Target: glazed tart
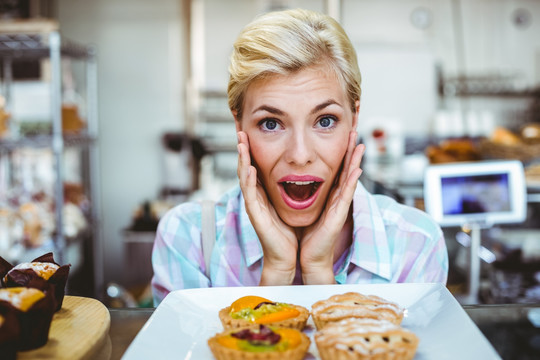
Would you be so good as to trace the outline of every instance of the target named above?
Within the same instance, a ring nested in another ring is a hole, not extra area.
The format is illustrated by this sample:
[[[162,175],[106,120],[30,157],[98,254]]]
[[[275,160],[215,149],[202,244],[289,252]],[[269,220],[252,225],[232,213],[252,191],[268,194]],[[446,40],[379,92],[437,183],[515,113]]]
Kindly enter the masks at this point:
[[[15,266],[12,265],[4,259],[0,258],[0,274],[2,284],[6,287],[31,287],[39,289],[45,292],[52,292],[56,311],[60,309],[62,305],[65,292],[65,288],[69,273],[70,265],[65,265],[61,266],[55,262],[52,253],[48,253],[37,258],[30,262],[25,263],[21,263]]]
[[[214,356],[218,360],[235,360],[239,359],[250,360],[298,360],[303,359],[310,345],[310,340],[305,334],[296,329],[267,326],[261,324],[238,328],[230,329],[216,335],[208,340],[208,344]]]
[[[225,329],[247,326],[254,324],[261,324],[292,328],[300,330],[304,328],[309,316],[309,311],[302,306],[284,303],[276,302],[257,296],[245,296],[237,300],[229,306],[220,310],[219,317]]]
[[[396,304],[374,295],[365,295],[354,292],[335,295],[325,300],[320,300],[312,305],[311,314],[317,329],[322,329],[326,324],[348,318],[360,318],[379,319],[386,320],[399,325],[403,319],[404,311]]]
[[[419,340],[414,333],[386,320],[350,318],[337,322],[329,323],[321,330],[315,333],[314,338],[321,360],[409,360],[414,358],[418,345]]]
[[[54,313],[54,303],[51,293],[46,293],[36,288],[16,287],[0,289],[0,313],[7,311],[14,311],[16,317],[20,328],[20,334],[17,346],[18,350],[28,350],[37,348],[45,344],[48,340],[50,326]]]

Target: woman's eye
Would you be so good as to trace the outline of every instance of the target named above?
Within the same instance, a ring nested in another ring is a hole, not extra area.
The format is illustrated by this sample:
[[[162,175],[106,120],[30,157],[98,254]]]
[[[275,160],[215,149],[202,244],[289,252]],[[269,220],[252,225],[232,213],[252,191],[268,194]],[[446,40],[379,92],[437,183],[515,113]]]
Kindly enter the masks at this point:
[[[326,116],[325,116],[318,121],[318,126],[320,126],[322,128],[329,128],[333,127],[336,121],[336,119],[332,117]]]
[[[272,131],[278,129],[279,125],[277,121],[272,119],[265,119],[261,124],[261,126],[263,130]]]

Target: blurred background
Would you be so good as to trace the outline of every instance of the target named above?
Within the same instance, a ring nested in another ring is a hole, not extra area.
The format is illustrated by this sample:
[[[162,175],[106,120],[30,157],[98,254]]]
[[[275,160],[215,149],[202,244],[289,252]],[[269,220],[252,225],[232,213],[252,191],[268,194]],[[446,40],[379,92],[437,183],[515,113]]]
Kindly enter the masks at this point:
[[[482,258],[482,292],[479,302],[538,302],[540,298],[540,163],[540,2],[532,0],[141,0],[1,0],[0,5],[0,255],[13,263],[28,261],[50,250],[60,262],[73,264],[68,292],[106,300],[110,306],[151,306],[148,286],[151,276],[150,253],[157,223],[164,212],[178,203],[193,199],[214,198],[236,183],[236,134],[226,97],[228,57],[238,32],[258,14],[272,10],[301,7],[331,14],[344,26],[357,50],[363,89],[359,122],[359,140],[367,144],[362,181],[373,192],[388,194],[407,204],[423,209],[422,175],[428,164],[515,158],[523,163],[527,179],[527,218],[522,224],[484,228],[482,238],[488,254]],[[467,229],[444,228],[452,265],[448,287],[456,294],[465,291],[467,275]]]

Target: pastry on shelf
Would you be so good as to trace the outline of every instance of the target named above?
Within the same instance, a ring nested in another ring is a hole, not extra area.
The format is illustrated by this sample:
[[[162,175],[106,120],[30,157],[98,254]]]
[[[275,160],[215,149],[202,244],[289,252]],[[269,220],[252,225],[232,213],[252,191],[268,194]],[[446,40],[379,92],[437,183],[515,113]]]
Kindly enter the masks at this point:
[[[238,299],[229,306],[220,310],[219,317],[224,328],[235,328],[257,324],[261,324],[292,328],[302,330],[307,322],[309,315],[309,311],[305,308],[301,306],[287,303],[274,302],[265,298],[257,296],[245,296]]]
[[[323,329],[315,333],[314,338],[321,360],[410,360],[414,358],[418,346],[419,340],[414,333],[391,322],[383,320],[349,318],[328,325]]]
[[[6,102],[5,97],[0,95],[0,139],[8,135],[9,131],[9,123],[10,115],[5,109],[5,104]]]
[[[504,127],[499,126],[495,128],[490,137],[491,141],[496,144],[513,146],[514,145],[518,145],[522,143],[521,137],[510,130]]]
[[[475,143],[469,139],[449,139],[441,142],[437,145],[430,145],[424,151],[431,164],[471,161],[476,161],[481,160],[482,156]]]
[[[263,324],[226,330],[214,336],[208,340],[208,344],[214,356],[218,360],[234,360],[238,359],[261,360],[299,360],[303,359],[310,345],[310,341],[307,335],[296,329],[267,326]]]
[[[523,125],[520,129],[520,135],[524,142],[532,144],[540,144],[540,123],[530,123]]]
[[[404,310],[397,304],[377,296],[373,295],[365,295],[355,292],[346,292],[348,293],[333,295],[327,299],[318,301],[312,305],[311,314],[316,327],[320,330],[330,323],[339,321],[348,318],[357,318],[380,319],[389,321],[396,324],[400,324],[404,315]]]

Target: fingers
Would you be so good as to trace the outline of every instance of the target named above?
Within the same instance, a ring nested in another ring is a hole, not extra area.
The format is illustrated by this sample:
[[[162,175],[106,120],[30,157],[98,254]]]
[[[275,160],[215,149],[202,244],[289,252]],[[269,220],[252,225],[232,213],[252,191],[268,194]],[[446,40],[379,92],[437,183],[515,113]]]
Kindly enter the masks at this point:
[[[352,200],[357,184],[359,178],[362,173],[362,169],[360,169],[360,165],[365,149],[365,147],[362,143],[355,148],[351,158],[350,164],[349,171],[346,182],[342,187],[340,195],[340,202],[344,209],[348,209]]]
[[[362,173],[362,168],[361,170],[360,166],[365,150],[365,145],[360,144],[355,147],[352,155],[350,163],[349,170],[347,177],[347,181],[344,185],[344,191],[348,193],[342,195],[347,199],[349,192],[352,200],[352,194],[356,188],[356,184],[359,178]]]
[[[347,149],[345,155],[343,163],[343,168],[339,178],[338,184],[338,188],[342,187],[346,181],[347,178],[350,171],[350,162],[353,155],[354,148],[356,143],[357,132],[352,130],[349,134]]]
[[[243,132],[238,132],[238,142],[237,149],[239,154],[238,161],[238,165],[237,172],[241,185],[246,185],[251,171],[251,159],[249,149],[249,141],[247,135]]]
[[[245,199],[247,203],[257,203],[257,172],[255,167],[251,165],[251,159],[249,149],[249,141],[247,136],[248,135],[241,131],[237,133],[238,137],[238,143],[237,148],[239,155],[237,172],[241,188]]]
[[[351,158],[349,166],[348,177],[350,177],[351,173],[354,172],[360,168],[360,165],[363,158],[363,156],[365,152],[365,146],[364,144],[360,144],[355,147],[353,152]]]

